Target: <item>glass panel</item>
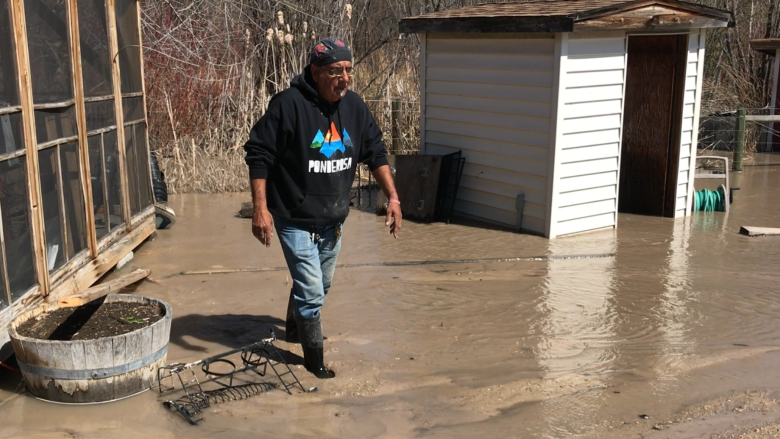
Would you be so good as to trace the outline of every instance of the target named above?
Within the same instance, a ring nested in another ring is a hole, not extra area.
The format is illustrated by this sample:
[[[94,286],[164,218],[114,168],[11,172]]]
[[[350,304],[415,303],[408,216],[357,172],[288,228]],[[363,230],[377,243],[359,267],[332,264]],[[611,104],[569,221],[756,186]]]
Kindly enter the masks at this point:
[[[18,87],[13,40],[13,32],[10,14],[10,0],[0,0],[0,107],[4,107],[12,105],[19,105]]]
[[[116,13],[118,42],[121,83],[121,92],[125,93],[138,92],[142,91],[141,72],[141,56],[139,36],[137,9],[137,0],[116,0]]]
[[[23,138],[22,117],[21,113],[13,113],[0,115],[0,154],[4,154],[14,152],[25,148]]]
[[[77,135],[75,111],[74,106],[64,108],[48,110],[36,110],[35,115],[36,131],[38,144],[43,143],[61,138],[65,138]]]
[[[84,194],[80,176],[80,158],[77,142],[60,145],[60,159],[62,175],[63,201],[66,217],[66,228],[65,233],[68,244],[68,260],[78,253],[87,247],[86,210],[84,202]]]
[[[146,124],[135,125],[137,162],[139,169],[139,194],[141,210],[153,204],[153,199],[151,183],[151,178],[150,157],[147,151],[146,140]]]
[[[95,222],[95,227],[97,239],[100,239],[108,233],[107,213],[107,208],[105,204],[106,195],[105,194],[103,156],[101,151],[102,135],[97,135],[88,138],[88,148],[90,160],[90,171]]]
[[[62,0],[24,0],[33,95],[34,104],[62,102],[73,98],[71,65],[70,61],[67,19],[67,2]]]
[[[2,223],[6,254],[8,258],[7,265],[12,298],[16,300],[36,283],[35,261],[33,255],[31,233],[31,224],[29,211],[26,172],[26,157],[22,156],[16,159],[0,162],[0,209],[2,216]]]
[[[130,211],[133,216],[140,212],[140,199],[138,185],[138,181],[137,158],[135,153],[134,136],[134,130],[132,126],[125,129],[125,136],[126,140],[125,145],[125,150],[127,163],[128,185],[128,189],[130,201]]]
[[[94,97],[106,95],[113,93],[109,50],[108,45],[107,18],[104,0],[77,0],[78,14],[84,94],[88,97]]]
[[[87,131],[91,131],[100,129],[115,125],[115,118],[114,99],[105,101],[85,103]]]
[[[58,146],[39,151],[39,165],[43,210],[44,214],[47,257],[47,265],[50,272],[62,265],[66,259],[65,243],[62,232],[62,217],[61,213],[57,154]]]
[[[133,98],[123,98],[122,103],[125,123],[136,121],[144,119],[143,97],[135,97]]]
[[[118,162],[118,146],[117,131],[113,130],[104,134],[104,143],[106,188],[109,211],[109,216],[110,224],[109,231],[113,231],[124,222],[122,211],[120,191],[121,186]]]

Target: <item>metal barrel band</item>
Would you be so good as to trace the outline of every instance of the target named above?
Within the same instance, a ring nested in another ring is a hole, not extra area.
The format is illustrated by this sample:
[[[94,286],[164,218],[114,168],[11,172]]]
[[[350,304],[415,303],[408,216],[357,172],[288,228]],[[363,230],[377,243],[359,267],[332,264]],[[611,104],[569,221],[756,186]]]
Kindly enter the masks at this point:
[[[139,360],[134,361],[123,365],[105,368],[78,370],[70,370],[50,368],[41,366],[27,364],[20,360],[17,360],[20,369],[24,372],[56,379],[101,379],[116,376],[136,370],[153,363],[161,358],[167,353],[168,345],[166,344],[163,348],[152,354]]]

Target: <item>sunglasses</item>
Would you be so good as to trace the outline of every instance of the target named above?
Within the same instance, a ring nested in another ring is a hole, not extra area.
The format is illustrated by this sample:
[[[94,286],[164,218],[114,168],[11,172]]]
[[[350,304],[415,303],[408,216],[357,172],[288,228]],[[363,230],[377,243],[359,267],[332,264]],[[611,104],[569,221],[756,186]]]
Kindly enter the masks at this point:
[[[335,67],[331,68],[319,67],[326,72],[332,77],[340,77],[346,72],[347,76],[352,76],[353,72],[353,67]]]

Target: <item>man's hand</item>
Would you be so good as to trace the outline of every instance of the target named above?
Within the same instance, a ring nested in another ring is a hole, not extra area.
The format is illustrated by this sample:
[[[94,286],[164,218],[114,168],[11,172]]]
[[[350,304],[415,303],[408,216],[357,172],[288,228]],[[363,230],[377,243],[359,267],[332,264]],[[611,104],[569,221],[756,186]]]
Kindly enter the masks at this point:
[[[271,239],[273,236],[274,224],[272,216],[267,208],[266,199],[266,179],[251,179],[253,206],[252,233],[259,241],[267,247],[270,247]]]
[[[267,247],[270,247],[271,240],[273,236],[274,225],[272,216],[267,209],[262,209],[255,207],[252,222],[252,233],[259,241]]]
[[[398,238],[401,228],[402,218],[402,214],[400,205],[395,203],[389,202],[387,208],[386,225],[390,228],[389,232],[395,237],[393,238]]]
[[[388,203],[386,221],[386,225],[390,227],[390,232],[396,239],[400,233],[402,218],[401,207],[398,200],[398,195],[395,188],[389,165],[384,165],[372,171],[378,184],[390,201]]]

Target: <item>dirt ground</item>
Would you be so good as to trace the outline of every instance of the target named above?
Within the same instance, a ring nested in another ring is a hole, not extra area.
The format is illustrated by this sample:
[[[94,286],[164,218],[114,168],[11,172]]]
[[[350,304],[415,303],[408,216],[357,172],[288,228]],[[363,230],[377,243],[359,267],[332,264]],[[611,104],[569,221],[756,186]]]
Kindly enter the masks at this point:
[[[216,404],[204,411],[204,420],[194,427],[161,404],[167,398],[152,390],[122,401],[90,406],[68,406],[43,402],[18,391],[19,378],[0,368],[0,436],[12,438],[255,438],[259,437],[376,438],[763,438],[780,437],[780,288],[780,237],[750,238],[737,234],[741,225],[780,227],[780,166],[769,162],[733,176],[733,185],[741,188],[729,213],[698,213],[684,221],[621,214],[617,231],[602,231],[550,240],[465,222],[450,225],[405,223],[401,238],[392,240],[379,217],[353,209],[346,224],[340,264],[323,312],[327,363],[339,373],[334,380],[318,381],[301,367],[300,346],[275,342],[307,390],[316,385],[316,393],[269,391],[244,400]],[[143,245],[123,272],[139,268],[152,269],[151,279],[127,290],[169,302],[174,312],[168,362],[188,362],[253,343],[274,331],[281,337],[290,282],[277,241],[267,250],[251,237],[249,220],[234,217],[247,194],[170,196],[170,204],[177,214],[177,224]]]

